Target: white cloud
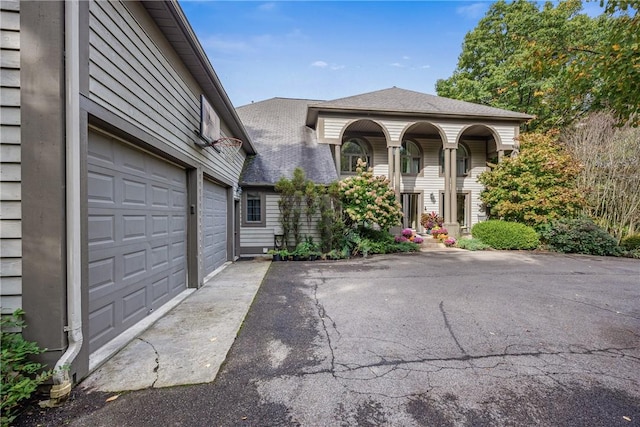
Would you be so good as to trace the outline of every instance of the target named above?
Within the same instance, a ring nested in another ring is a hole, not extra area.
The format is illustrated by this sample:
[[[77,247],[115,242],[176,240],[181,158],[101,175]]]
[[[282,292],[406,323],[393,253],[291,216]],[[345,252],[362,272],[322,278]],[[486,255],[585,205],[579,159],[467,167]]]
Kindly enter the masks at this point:
[[[478,19],[484,16],[485,13],[490,5],[490,2],[479,2],[468,5],[456,8],[456,13],[468,19]]]
[[[403,68],[404,66],[404,65],[397,62],[393,63],[391,63],[390,66],[399,68]]]
[[[428,69],[432,67],[429,65],[423,65],[418,68],[423,69]]]
[[[331,70],[338,70],[343,69],[346,67],[343,65],[331,65]]]
[[[316,67],[322,68],[326,68],[328,65],[329,64],[324,61],[319,60],[312,63],[311,66]]]
[[[274,9],[276,6],[276,4],[272,2],[268,2],[270,3],[264,3],[257,7],[260,10],[266,11]]]
[[[403,60],[409,60],[410,58],[410,57],[405,55],[405,56],[402,57]]]

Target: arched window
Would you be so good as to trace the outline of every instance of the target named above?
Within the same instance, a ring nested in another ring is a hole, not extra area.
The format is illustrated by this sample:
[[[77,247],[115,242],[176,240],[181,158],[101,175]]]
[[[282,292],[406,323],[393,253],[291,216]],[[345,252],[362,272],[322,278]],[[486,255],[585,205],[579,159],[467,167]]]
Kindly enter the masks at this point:
[[[364,160],[368,166],[371,166],[371,159],[367,145],[364,141],[357,138],[351,138],[342,144],[341,149],[341,172],[350,173],[355,173],[356,171],[358,158]]]
[[[401,159],[401,172],[404,174],[419,174],[421,169],[421,165],[422,155],[420,150],[417,144],[411,141],[406,140],[402,144],[400,151]]]
[[[469,150],[464,144],[460,143],[457,148],[456,153],[456,170],[457,176],[464,176],[468,175],[471,166],[471,162]],[[441,147],[440,152],[440,169],[442,175],[444,172],[444,151]]]

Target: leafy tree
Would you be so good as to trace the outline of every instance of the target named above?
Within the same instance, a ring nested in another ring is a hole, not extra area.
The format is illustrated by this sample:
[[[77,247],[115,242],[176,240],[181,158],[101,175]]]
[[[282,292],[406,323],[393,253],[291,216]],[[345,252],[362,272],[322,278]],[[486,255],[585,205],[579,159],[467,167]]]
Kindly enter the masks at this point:
[[[365,161],[358,160],[356,175],[346,178],[340,182],[340,194],[344,213],[347,219],[346,223],[350,226],[371,227],[376,224],[383,230],[387,230],[392,226],[400,224],[403,216],[400,203],[396,200],[395,193],[390,189],[388,179],[383,176],[374,176],[372,168],[367,168]]]
[[[482,173],[478,179],[485,187],[480,197],[484,204],[488,206],[492,217],[537,226],[557,218],[574,216],[580,213],[585,202],[582,193],[576,188],[576,179],[582,167],[571,158],[555,140],[553,134],[528,133],[520,135],[520,153],[515,157],[506,158],[491,170]]]
[[[601,44],[595,47],[583,66],[584,70],[579,70],[577,74],[584,73],[583,75],[592,74],[600,82],[600,89],[596,97],[597,102],[613,110],[620,124],[627,122],[634,126],[640,125],[640,58],[640,16],[638,12],[640,8],[640,1],[609,1],[605,10],[610,15],[607,19],[607,31]]]
[[[540,8],[535,2],[520,0],[508,3],[504,0],[500,0],[492,5],[477,27],[466,35],[456,69],[451,77],[436,83],[436,90],[439,95],[516,111],[524,111],[537,117],[528,126],[529,130],[545,130],[563,126],[582,116],[586,111],[599,109],[614,96],[605,78],[611,70],[598,62],[598,54],[603,48],[603,40],[616,39],[613,28],[618,18],[603,16],[594,19],[580,13],[583,4],[578,0],[562,1],[555,6],[549,2]],[[632,79],[627,85],[634,84]]]

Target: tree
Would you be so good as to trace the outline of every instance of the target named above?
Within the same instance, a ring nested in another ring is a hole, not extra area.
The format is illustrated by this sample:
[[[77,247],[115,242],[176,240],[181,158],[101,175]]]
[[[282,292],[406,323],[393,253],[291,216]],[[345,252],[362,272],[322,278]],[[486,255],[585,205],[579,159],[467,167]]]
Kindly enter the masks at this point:
[[[584,73],[591,73],[600,81],[601,87],[596,102],[612,110],[618,120],[618,124],[628,124],[637,127],[640,123],[640,68],[640,16],[637,12],[640,7],[640,2],[636,1],[628,2],[610,2],[606,10],[610,13],[608,30],[600,46],[595,48],[584,65]],[[620,8],[621,12],[615,7],[613,3],[624,4]]]
[[[520,136],[520,153],[515,157],[506,158],[491,170],[482,173],[478,179],[485,187],[480,197],[484,204],[489,207],[491,217],[537,226],[558,218],[575,216],[580,213],[585,203],[583,195],[576,185],[576,180],[581,168],[563,149],[556,141],[554,134],[527,133]]]
[[[579,13],[583,4],[578,0],[571,0],[558,3],[556,7],[547,2],[540,10],[536,3],[523,0],[508,2],[501,0],[492,5],[477,27],[466,35],[456,69],[451,77],[436,83],[436,90],[439,95],[516,111],[524,111],[537,117],[528,126],[529,130],[545,130],[566,125],[584,114],[588,110],[601,108],[601,75],[586,70],[609,30],[611,18],[603,16],[595,19]]]
[[[578,176],[578,186],[587,197],[586,214],[596,219],[598,223],[619,239],[640,230],[640,128],[634,128],[628,125],[621,127],[616,126],[616,120],[611,113],[600,112],[592,114],[569,129],[564,131],[560,139],[572,156],[584,166]]]

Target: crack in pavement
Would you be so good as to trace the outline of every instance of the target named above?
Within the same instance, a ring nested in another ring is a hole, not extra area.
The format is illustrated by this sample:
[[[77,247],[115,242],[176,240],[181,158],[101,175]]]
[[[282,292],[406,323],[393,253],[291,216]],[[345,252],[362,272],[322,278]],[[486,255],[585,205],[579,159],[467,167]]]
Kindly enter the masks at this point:
[[[325,335],[327,339],[329,349],[331,356],[329,373],[330,372],[334,378],[335,376],[335,355],[330,334],[328,330],[325,318],[331,320],[333,329],[340,335],[335,323],[326,313],[324,306],[319,301],[317,294],[319,283],[324,283],[325,279],[324,278],[314,284],[314,298],[315,304],[319,317],[321,321],[323,330]]]
[[[463,354],[463,355],[467,356],[467,353],[458,340],[455,334],[452,329],[447,317],[446,311],[444,310],[443,301],[441,301],[439,305],[440,310],[443,316],[445,326],[449,332],[455,343],[460,350]]]
[[[554,356],[577,355],[589,355],[610,354],[616,357],[627,357],[636,360],[633,356],[622,355],[615,351],[632,350],[636,349],[634,346],[630,348],[610,348],[587,350],[581,352],[573,351],[545,352],[532,352],[472,355],[466,354],[463,356],[457,356],[446,358],[423,358],[408,360],[403,359],[399,360],[390,360],[384,359],[375,363],[364,365],[350,364],[352,365],[337,364],[345,369],[342,372],[349,372],[376,367],[399,366],[409,364],[446,362],[465,362],[477,360],[484,360],[494,358],[508,358],[531,357]],[[451,368],[447,367],[442,369],[468,369],[473,367],[455,368]]]
[[[153,382],[150,387],[150,388],[154,388],[155,385],[159,378],[159,373],[158,373],[160,365],[159,364],[159,354],[157,350],[154,345],[150,342],[142,338],[138,337],[137,339],[145,343],[150,346],[153,350],[155,354],[155,361],[156,365],[153,370],[155,374],[155,378]]]

